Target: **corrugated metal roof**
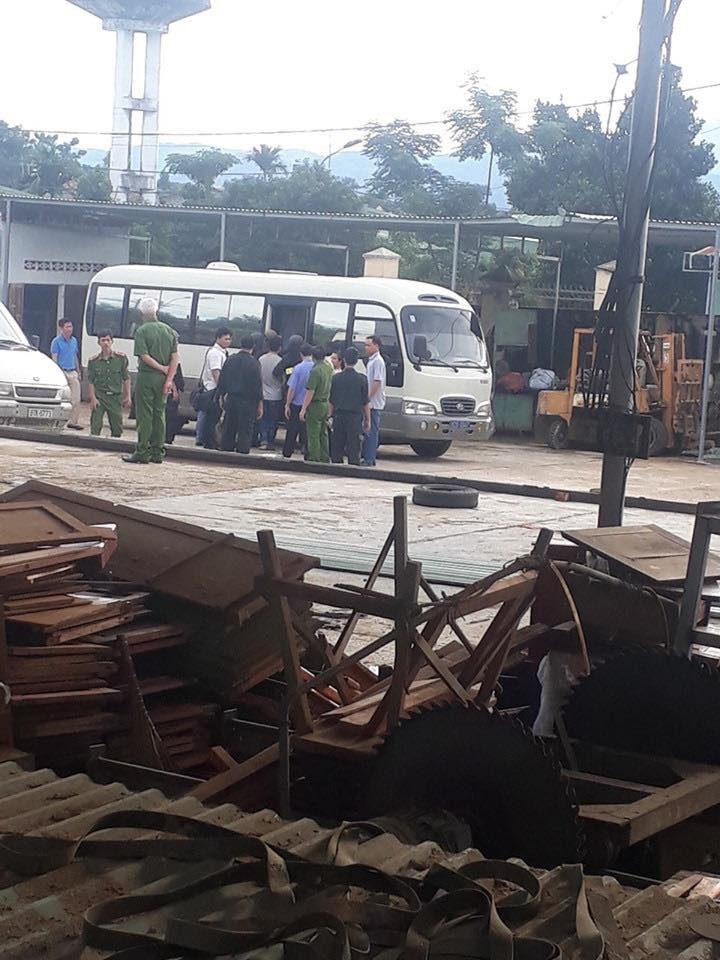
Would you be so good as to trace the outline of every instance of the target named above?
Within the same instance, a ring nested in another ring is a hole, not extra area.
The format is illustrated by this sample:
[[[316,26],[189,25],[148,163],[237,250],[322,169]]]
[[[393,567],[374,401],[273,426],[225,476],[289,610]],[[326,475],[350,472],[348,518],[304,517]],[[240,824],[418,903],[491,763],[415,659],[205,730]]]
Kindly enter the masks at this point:
[[[324,860],[331,831],[308,819],[286,822],[270,810],[245,815],[230,803],[209,809],[190,797],[171,802],[156,789],[134,793],[120,784],[99,785],[83,775],[61,778],[47,770],[28,772],[13,763],[0,764],[0,831],[77,839],[102,815],[122,809],[167,811],[236,830],[315,860]],[[155,858],[127,863],[86,859],[30,880],[4,872],[0,886],[0,960],[59,960],[70,955],[81,929],[83,913],[92,905],[133,892],[145,891],[158,881],[182,874],[184,880],[207,871],[208,864],[185,864]],[[624,889],[615,879],[589,877],[587,885],[591,899],[601,896],[614,916],[615,935],[625,942],[627,960],[707,960],[718,955],[712,942],[702,939],[690,928],[693,917],[719,910],[717,903],[706,897],[692,894],[709,886],[687,877],[640,891]],[[475,849],[451,856],[431,842],[409,847],[388,833],[359,843],[354,860],[393,875],[419,876],[438,861],[456,869],[481,856]],[[562,869],[541,874],[543,891],[539,915],[515,927],[517,933],[562,942],[572,957],[574,910]],[[150,929],[160,919],[152,914],[134,920],[134,928]],[[98,960],[107,954],[86,949],[82,960]],[[618,951],[607,956],[623,957]]]

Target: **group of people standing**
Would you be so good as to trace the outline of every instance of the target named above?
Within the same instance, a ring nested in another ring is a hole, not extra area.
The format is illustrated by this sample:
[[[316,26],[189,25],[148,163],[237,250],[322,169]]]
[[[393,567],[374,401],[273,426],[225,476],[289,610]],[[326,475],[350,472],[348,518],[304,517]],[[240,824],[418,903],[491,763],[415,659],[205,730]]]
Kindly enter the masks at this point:
[[[272,330],[266,335],[244,335],[238,353],[230,357],[228,352],[232,337],[230,329],[222,327],[217,330],[214,343],[207,351],[194,401],[198,414],[196,444],[210,448],[219,448],[248,454],[253,446],[274,451],[278,425],[284,413],[286,429],[282,452],[289,459],[300,445],[307,461],[341,463],[346,457],[350,464],[374,466],[379,437],[380,413],[385,404],[386,368],[380,350],[380,337],[367,337],[365,346],[368,362],[367,374],[358,372],[359,354],[356,348],[348,348],[341,357],[336,353],[327,354],[325,348],[308,344],[298,335],[291,336],[284,350],[279,336]]]
[[[307,461],[375,466],[381,413],[385,405],[386,369],[379,336],[365,338],[366,371],[360,363],[359,351],[353,346],[341,353],[305,343],[298,334],[290,337],[284,349],[278,333],[243,335],[239,351],[231,356],[232,330],[221,325],[205,356],[198,385],[191,398],[197,412],[196,445],[248,454],[253,446],[274,451],[278,426],[284,415],[286,429],[281,455],[290,459],[299,446]],[[170,425],[183,385],[176,331],[158,319],[158,302],[148,297],[138,304],[141,321],[135,333],[134,351],[138,365],[134,399],[138,438],[136,451],[124,460],[131,463],[162,462],[167,438],[166,423]],[[99,353],[87,362],[92,433],[98,435],[106,414],[113,437],[122,435],[122,409],[131,405],[128,357],[113,350],[113,334],[106,330],[98,335]],[[52,356],[66,374],[72,394],[73,412],[69,426],[82,430],[78,423],[81,368],[77,343],[70,321],[62,321],[51,347]]]

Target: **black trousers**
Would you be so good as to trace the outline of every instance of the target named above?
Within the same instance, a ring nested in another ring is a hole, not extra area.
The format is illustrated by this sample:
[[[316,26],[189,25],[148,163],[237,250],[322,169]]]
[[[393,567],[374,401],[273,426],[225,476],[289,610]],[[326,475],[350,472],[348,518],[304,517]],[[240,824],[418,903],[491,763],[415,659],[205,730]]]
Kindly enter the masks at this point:
[[[303,452],[304,454],[307,448],[306,430],[305,425],[299,418],[300,410],[299,406],[291,404],[290,409],[290,417],[286,425],[286,432],[282,452],[283,456],[287,458],[291,457],[296,448],[298,436],[300,439]]]
[[[347,455],[348,463],[354,465],[360,465],[360,454],[362,430],[362,413],[357,413],[345,411],[335,411],[333,415],[333,426],[331,440],[331,458],[333,463],[343,463],[343,457]]]
[[[235,451],[246,454],[250,452],[253,436],[257,408],[257,404],[232,394],[226,396],[225,417],[222,432],[221,448],[225,451]]]

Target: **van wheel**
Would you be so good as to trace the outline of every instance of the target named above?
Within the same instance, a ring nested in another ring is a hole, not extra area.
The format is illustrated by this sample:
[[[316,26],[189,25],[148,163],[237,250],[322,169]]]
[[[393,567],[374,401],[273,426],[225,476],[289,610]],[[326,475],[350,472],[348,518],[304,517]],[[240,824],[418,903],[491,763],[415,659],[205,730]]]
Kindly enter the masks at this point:
[[[563,418],[557,417],[551,421],[547,431],[547,445],[551,448],[557,450],[562,450],[567,448],[568,444],[568,426],[566,422]]]
[[[410,443],[411,449],[420,457],[428,459],[433,459],[438,458],[444,454],[450,449],[452,441],[427,441],[421,440]]]

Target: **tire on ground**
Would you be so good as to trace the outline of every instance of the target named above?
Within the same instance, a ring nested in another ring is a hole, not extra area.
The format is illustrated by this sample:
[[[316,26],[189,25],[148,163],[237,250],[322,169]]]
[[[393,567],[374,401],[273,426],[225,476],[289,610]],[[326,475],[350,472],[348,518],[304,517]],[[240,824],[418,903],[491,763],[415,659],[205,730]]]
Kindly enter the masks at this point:
[[[477,490],[452,484],[435,483],[414,486],[412,499],[414,504],[425,506],[455,509],[471,509],[477,507],[479,495]]]
[[[649,453],[650,457],[660,456],[668,453],[668,436],[667,431],[662,421],[653,417],[650,426]]]

